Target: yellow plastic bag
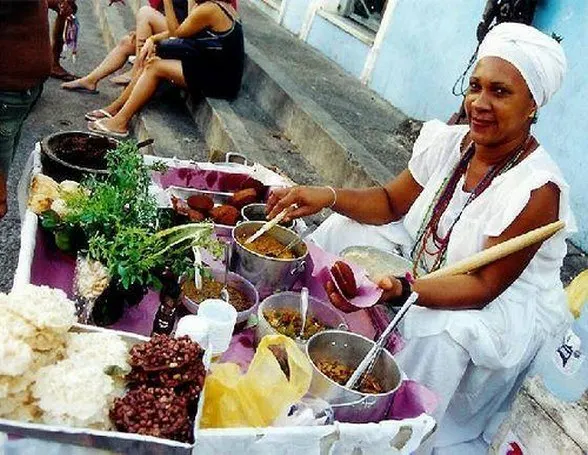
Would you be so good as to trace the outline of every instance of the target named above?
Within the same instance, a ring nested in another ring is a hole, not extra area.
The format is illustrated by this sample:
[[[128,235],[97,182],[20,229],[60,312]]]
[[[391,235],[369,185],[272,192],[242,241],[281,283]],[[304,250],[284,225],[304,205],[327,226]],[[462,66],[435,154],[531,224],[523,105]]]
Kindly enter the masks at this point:
[[[588,270],[584,270],[574,279],[566,289],[566,292],[568,300],[568,306],[575,318],[579,317],[582,310],[582,307],[588,299]]]
[[[247,372],[242,374],[238,365],[231,363],[213,364],[211,372],[206,379],[203,414],[201,424],[201,428],[256,427],[265,427],[270,425],[286,407],[300,400],[308,391],[312,376],[312,368],[305,354],[298,348],[293,340],[283,335],[268,335],[262,339]],[[283,371],[276,357],[270,347],[275,350],[274,345],[287,354],[287,363],[289,371],[289,380]]]

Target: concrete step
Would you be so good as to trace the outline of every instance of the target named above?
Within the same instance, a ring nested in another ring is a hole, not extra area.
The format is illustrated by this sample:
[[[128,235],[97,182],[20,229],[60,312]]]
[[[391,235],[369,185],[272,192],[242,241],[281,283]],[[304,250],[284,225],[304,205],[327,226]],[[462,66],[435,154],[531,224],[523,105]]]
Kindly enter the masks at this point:
[[[406,166],[413,142],[420,128],[420,123],[411,120],[353,77],[342,71],[338,66],[286,31],[253,5],[250,0],[242,0],[239,7],[243,20],[247,42],[246,49],[248,59],[243,88],[276,122],[298,147],[301,153],[314,165],[325,180],[337,185],[354,186],[385,182],[399,173]]]
[[[297,183],[313,185],[321,183],[322,178],[310,164],[301,156],[296,147],[288,137],[284,135],[270,117],[243,92],[236,100],[232,101],[213,99],[208,99],[195,104],[188,99],[188,105],[193,115],[194,121],[201,130],[206,132],[206,141],[213,151],[224,153],[229,152],[235,152],[242,155],[250,161],[260,163],[285,175]]]

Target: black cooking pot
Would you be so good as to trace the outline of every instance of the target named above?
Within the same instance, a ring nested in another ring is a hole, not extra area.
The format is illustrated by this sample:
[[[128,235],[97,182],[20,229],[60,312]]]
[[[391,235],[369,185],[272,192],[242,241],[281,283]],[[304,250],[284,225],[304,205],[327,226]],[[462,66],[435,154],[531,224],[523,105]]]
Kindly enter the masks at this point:
[[[80,181],[86,174],[107,175],[106,152],[118,147],[119,141],[114,139],[88,132],[76,131],[68,131],[55,133],[45,137],[41,143],[41,161],[44,173],[59,182],[66,180]]]

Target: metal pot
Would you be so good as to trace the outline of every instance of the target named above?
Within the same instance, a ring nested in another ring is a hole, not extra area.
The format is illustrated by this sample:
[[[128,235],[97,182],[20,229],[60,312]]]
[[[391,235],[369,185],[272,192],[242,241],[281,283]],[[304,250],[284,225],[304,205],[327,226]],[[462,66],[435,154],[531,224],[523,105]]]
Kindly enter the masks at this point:
[[[232,233],[233,249],[231,260],[231,270],[253,283],[262,299],[278,291],[291,289],[304,271],[308,254],[308,250],[304,242],[299,242],[292,249],[297,256],[295,259],[281,259],[268,257],[248,250],[238,242],[237,238],[244,236],[248,237],[258,230],[264,223],[257,221],[248,221],[240,224],[234,228]],[[274,226],[267,234],[272,236],[285,246],[299,236],[294,232],[281,226]]]
[[[258,319],[258,323],[256,327],[256,341],[258,344],[264,336],[278,334],[279,332],[270,325],[264,315],[265,311],[280,310],[288,309],[300,312],[300,293],[292,292],[284,292],[271,295],[261,302],[257,311]],[[308,316],[316,318],[327,327],[335,328],[341,330],[347,330],[348,326],[346,321],[342,315],[331,305],[313,297],[309,296]],[[294,339],[298,347],[304,351],[307,340],[298,339]]]
[[[235,273],[229,272],[227,279],[227,284],[236,289],[242,293],[251,300],[252,304],[248,309],[237,312],[236,329],[240,328],[248,320],[249,316],[257,311],[259,300],[258,292],[255,288],[249,281]],[[199,304],[183,293],[182,297],[184,305],[192,314],[197,314],[198,310]],[[212,269],[208,268],[207,270],[209,271],[214,279],[222,283],[224,279],[224,269]],[[220,295],[216,297],[220,299]]]
[[[45,137],[41,142],[41,160],[43,167],[43,172],[58,181],[67,180],[80,181],[86,174],[101,175],[107,175],[105,156],[108,150],[115,149],[120,142],[115,139],[84,131],[66,131],[54,133]],[[94,148],[93,156],[86,150],[81,150],[77,153],[73,153],[75,149],[70,145],[71,141],[85,142],[85,146]],[[72,150],[67,157],[60,152],[60,146]],[[94,158],[96,162],[89,164],[90,157]]]
[[[375,343],[363,336],[350,332],[335,330],[320,332],[309,339],[306,347],[306,351],[313,368],[313,375],[309,393],[325,400],[330,403],[334,411],[336,421],[358,423],[377,422],[384,419],[394,399],[394,395],[401,383],[401,372],[392,355],[386,350],[382,350],[372,371],[373,376],[384,386],[385,393],[377,394],[367,394],[346,388],[332,380],[321,372],[315,364],[322,360],[336,360],[349,367],[355,369]]]

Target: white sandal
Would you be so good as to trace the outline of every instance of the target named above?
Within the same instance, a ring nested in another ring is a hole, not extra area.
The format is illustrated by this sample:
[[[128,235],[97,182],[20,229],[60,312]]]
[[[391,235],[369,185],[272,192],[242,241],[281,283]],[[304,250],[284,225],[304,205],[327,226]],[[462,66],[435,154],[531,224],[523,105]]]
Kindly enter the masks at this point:
[[[102,124],[103,118],[92,122],[89,122],[87,126],[89,130],[98,134],[123,139],[129,137],[129,131],[124,132],[120,132],[112,131]]]
[[[103,109],[99,109],[86,113],[85,115],[85,119],[89,121],[95,121],[106,118],[111,118],[114,116],[107,111]]]

